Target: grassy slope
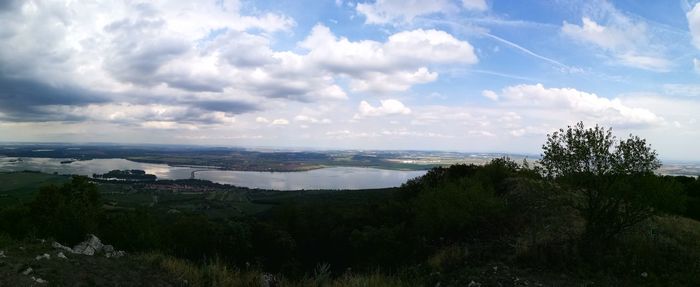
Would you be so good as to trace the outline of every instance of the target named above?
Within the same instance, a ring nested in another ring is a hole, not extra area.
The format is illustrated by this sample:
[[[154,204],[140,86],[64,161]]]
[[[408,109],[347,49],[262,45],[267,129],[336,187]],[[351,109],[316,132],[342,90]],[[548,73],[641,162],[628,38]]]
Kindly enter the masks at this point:
[[[670,278],[665,275],[674,269],[678,271],[700,257],[700,222],[682,217],[663,216],[632,230],[623,239],[627,248],[637,250],[633,253],[641,255],[637,263],[631,265],[637,268],[616,270],[612,274],[624,275],[626,279],[622,281],[603,275],[599,278],[589,273],[577,275],[543,274],[536,270],[522,270],[497,263],[492,266],[464,267],[443,276],[443,286],[466,286],[472,281],[495,286],[499,284],[516,285],[526,281],[531,285],[536,282],[548,286],[584,286],[588,285],[611,286],[630,284],[651,286],[662,285],[684,286],[693,281],[694,274],[688,274],[688,278],[678,277]],[[137,256],[117,260],[102,258],[72,258],[66,262],[58,261],[51,247],[37,242],[9,244],[0,240],[0,250],[5,250],[8,257],[0,259],[0,276],[2,283],[13,283],[9,286],[22,286],[33,282],[28,277],[18,273],[30,266],[36,270],[35,275],[52,282],[64,282],[59,285],[73,285],[65,282],[80,282],[86,284],[109,285],[102,280],[121,280],[135,286],[142,282],[147,282],[151,285],[171,286],[172,280],[178,285],[185,280],[192,282],[191,286],[205,285],[211,281],[238,282],[230,286],[244,286],[260,277],[260,272],[253,270],[244,272],[229,269],[215,262],[204,266],[197,266],[175,258],[157,254]],[[223,189],[207,194],[169,194],[161,196],[158,208],[175,208],[196,211],[204,204],[214,208],[206,209],[205,214],[224,217],[236,213],[257,214],[269,206],[295,201],[341,205],[348,207],[388,196],[390,190],[284,192],[227,190]],[[30,173],[0,174],[0,181],[7,183],[0,189],[0,193],[15,193],[26,198],[31,197],[38,187],[47,183],[59,183],[68,179],[60,176]],[[342,277],[329,283],[333,286],[369,286],[350,282],[370,282],[362,280],[375,280],[383,283],[375,286],[407,286],[406,282],[379,274]],[[101,190],[108,190],[117,193],[104,196],[110,199],[122,197],[120,205],[143,205],[151,200],[151,195],[139,192],[127,193],[129,186],[101,186]],[[282,286],[301,286],[316,285],[318,278],[309,278],[299,282],[287,282]],[[661,273],[648,272],[653,266],[668,265],[669,271]],[[35,261],[34,257],[47,252],[52,255],[52,261]],[[240,205],[240,209],[232,208],[231,203]],[[648,273],[648,277],[640,277],[641,272]],[[19,244],[25,247],[24,251],[18,249]]]
[[[127,256],[120,258],[108,258],[99,255],[93,256],[66,254],[67,259],[56,257],[59,251],[51,247],[50,242],[33,241],[15,242],[0,239],[0,250],[4,251],[5,257],[0,258],[0,286],[152,286],[182,286],[181,282],[160,267],[146,264],[137,257]],[[46,284],[38,284],[31,277],[40,278],[49,282]],[[36,257],[45,254],[49,254],[51,258],[37,260]],[[32,272],[26,275],[21,273],[32,267]]]

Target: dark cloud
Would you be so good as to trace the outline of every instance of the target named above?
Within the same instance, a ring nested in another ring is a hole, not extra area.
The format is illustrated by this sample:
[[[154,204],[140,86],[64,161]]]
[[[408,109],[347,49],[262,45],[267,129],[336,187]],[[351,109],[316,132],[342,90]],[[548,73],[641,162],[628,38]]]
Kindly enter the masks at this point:
[[[45,108],[48,106],[60,105],[71,106],[82,106],[90,104],[109,102],[109,98],[99,94],[79,88],[66,86],[55,86],[30,80],[9,78],[0,76],[0,113],[2,113],[2,120],[9,121],[25,121],[29,122],[40,121],[70,121],[81,120],[81,118],[69,115],[54,113]]]
[[[184,90],[191,92],[214,92],[219,93],[223,92],[223,88],[227,86],[226,82],[216,79],[208,78],[198,78],[195,76],[191,77],[187,75],[171,75],[162,77],[162,81],[168,84],[168,86]]]
[[[0,13],[14,10],[20,6],[24,1],[20,0],[3,0],[1,1],[0,2]]]
[[[104,31],[113,36],[112,45],[114,52],[103,65],[117,80],[145,86],[159,85],[163,80],[158,73],[159,68],[168,62],[186,53],[190,47],[185,41],[174,38],[163,37],[160,32],[166,21],[158,18],[147,17],[134,20],[130,19],[122,19],[105,26]]]
[[[258,106],[250,103],[234,101],[203,100],[203,101],[190,102],[189,104],[195,107],[208,111],[224,112],[234,114],[239,114],[261,110]]]
[[[118,54],[106,61],[106,69],[118,80],[146,86],[156,85],[164,81],[157,73],[160,67],[171,60],[187,52],[188,46],[181,42],[177,41],[161,41],[157,43],[142,44],[143,46],[128,47],[125,45]]]

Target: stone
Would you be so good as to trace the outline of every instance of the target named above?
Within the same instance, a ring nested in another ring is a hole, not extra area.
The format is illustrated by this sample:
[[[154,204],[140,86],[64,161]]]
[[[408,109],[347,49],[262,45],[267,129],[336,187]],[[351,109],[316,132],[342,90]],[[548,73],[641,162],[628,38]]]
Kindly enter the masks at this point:
[[[31,279],[36,282],[40,284],[45,284],[49,282],[45,280],[44,279],[32,276]]]
[[[29,267],[24,271],[22,273],[23,275],[27,275],[31,273],[33,270],[31,267]]]
[[[105,257],[110,258],[118,258],[122,257],[126,254],[125,252],[120,250],[121,251],[116,251],[107,253],[106,252]]]
[[[111,245],[104,245],[102,251],[106,253],[110,253],[115,251],[113,246]]]
[[[87,239],[77,245],[73,248],[73,252],[77,254],[81,254],[91,256],[101,251],[104,246],[100,241],[95,235],[89,234]]]
[[[35,257],[35,260],[48,259],[46,260],[50,259],[50,255],[46,253],[42,255],[40,255]]]
[[[5,251],[1,251],[0,249],[0,258],[6,258],[6,256],[4,252]]]
[[[59,252],[57,255],[58,258],[67,259],[67,258],[64,254],[63,252]]]
[[[51,246],[57,249],[61,249],[68,252],[73,253],[75,253],[73,249],[69,247],[63,245],[57,242],[53,242]]]

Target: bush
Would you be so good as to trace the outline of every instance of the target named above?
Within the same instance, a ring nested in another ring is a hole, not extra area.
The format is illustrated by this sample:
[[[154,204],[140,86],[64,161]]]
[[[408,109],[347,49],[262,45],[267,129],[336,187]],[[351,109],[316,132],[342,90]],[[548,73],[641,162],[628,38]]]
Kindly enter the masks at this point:
[[[472,236],[481,230],[476,228],[480,224],[497,217],[504,210],[504,202],[496,196],[494,190],[478,181],[467,178],[452,182],[443,183],[436,186],[422,190],[413,201],[415,212],[417,228],[421,234],[431,239],[440,238],[455,240],[461,240]]]

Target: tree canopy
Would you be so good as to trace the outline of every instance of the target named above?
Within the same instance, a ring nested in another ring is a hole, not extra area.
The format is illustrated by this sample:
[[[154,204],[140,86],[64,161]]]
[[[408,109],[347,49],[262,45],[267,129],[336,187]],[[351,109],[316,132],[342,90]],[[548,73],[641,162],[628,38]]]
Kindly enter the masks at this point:
[[[632,135],[627,139],[618,141],[612,134],[612,129],[606,129],[597,125],[592,128],[585,128],[582,121],[573,126],[569,126],[566,130],[562,129],[547,136],[547,140],[543,147],[542,159],[540,163],[546,176],[555,178],[564,176],[591,175],[601,176],[606,175],[635,175],[648,174],[659,168],[661,164],[657,157],[657,153],[647,144],[646,140]]]

